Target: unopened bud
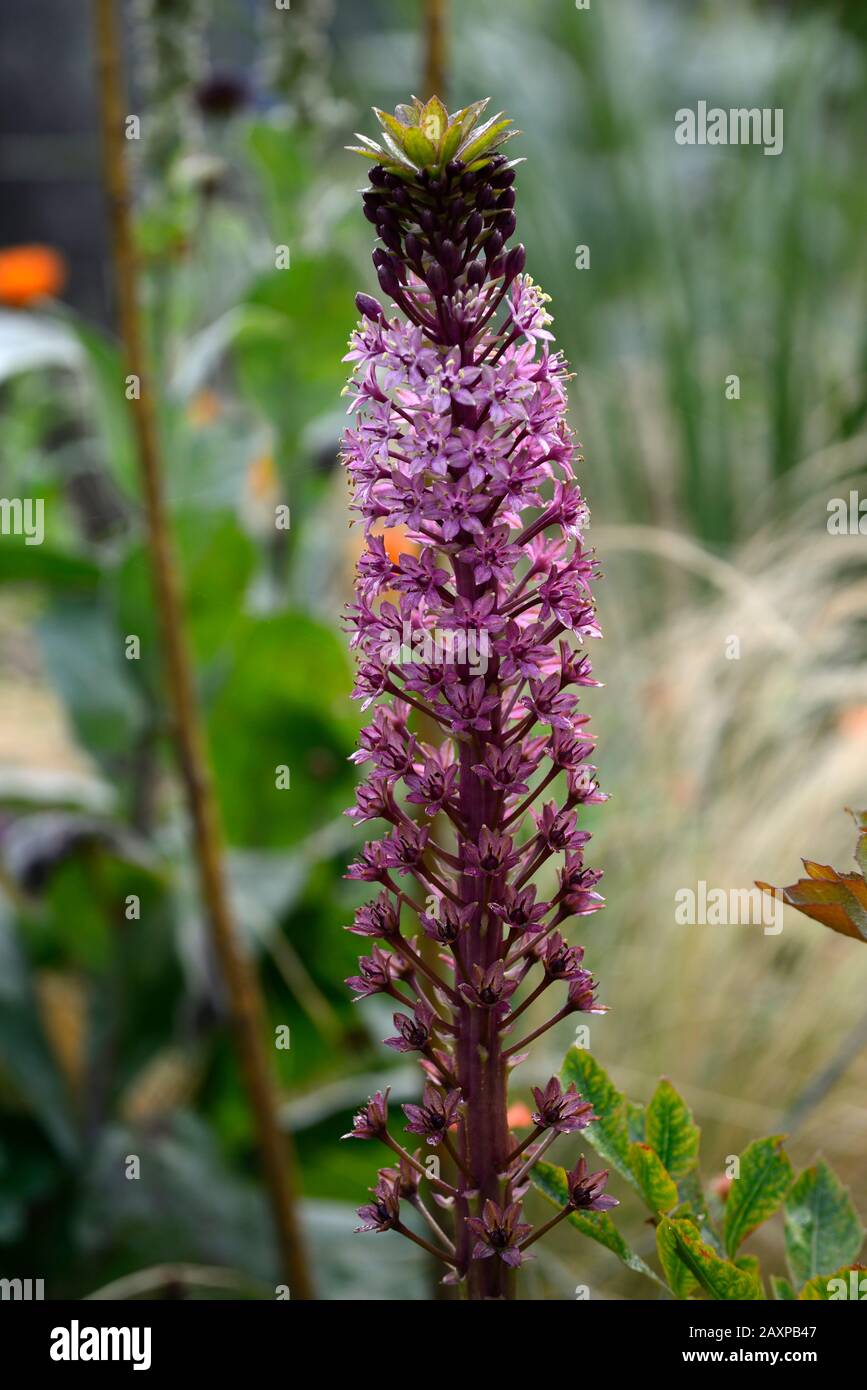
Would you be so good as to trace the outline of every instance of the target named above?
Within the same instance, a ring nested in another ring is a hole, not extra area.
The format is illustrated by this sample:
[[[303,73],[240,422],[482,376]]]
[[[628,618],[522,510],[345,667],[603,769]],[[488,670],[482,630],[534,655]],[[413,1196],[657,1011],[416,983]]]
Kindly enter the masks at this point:
[[[444,294],[448,286],[448,278],[445,271],[441,265],[437,263],[433,263],[427,271],[426,280],[429,289],[436,296],[440,296]]]
[[[446,238],[442,243],[440,258],[443,264],[449,271],[453,272],[459,267],[461,258],[453,242]]]
[[[486,259],[490,262],[498,256],[503,246],[503,235],[496,229],[488,238],[485,244],[485,251]]]
[[[384,319],[384,311],[380,303],[370,295],[360,292],[356,296],[355,302],[358,310],[362,316],[374,322]]]
[[[389,263],[378,266],[378,278],[380,286],[385,294],[392,296],[398,295],[399,289],[399,282]]]
[[[474,243],[483,229],[484,224],[482,216],[478,211],[474,211],[467,220],[464,231],[466,239],[469,243]]]
[[[509,284],[519,274],[523,271],[526,263],[526,250],[523,244],[519,244],[511,249],[505,259],[504,268],[504,279]]]

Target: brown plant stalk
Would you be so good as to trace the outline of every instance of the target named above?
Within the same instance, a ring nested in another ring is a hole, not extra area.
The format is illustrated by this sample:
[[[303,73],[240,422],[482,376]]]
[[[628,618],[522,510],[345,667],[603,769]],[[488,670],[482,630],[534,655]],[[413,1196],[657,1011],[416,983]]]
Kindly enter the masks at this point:
[[[446,0],[424,0],[424,73],[423,80],[425,97],[429,97],[435,93],[444,98],[446,94]]]
[[[257,978],[239,944],[224,875],[221,825],[205,744],[186,634],[175,552],[167,514],[155,404],[149,385],[138,300],[138,274],[130,214],[131,191],[124,150],[124,107],[116,0],[94,0],[94,12],[102,139],[124,370],[140,382],[139,398],[129,402],[144,501],[155,597],[160,619],[174,738],[188,803],[201,888],[217,957],[228,989],[235,1040],[250,1106],[254,1117],[284,1276],[293,1298],[305,1300],[314,1296],[302,1245],[295,1194],[295,1160],[291,1140],[280,1131],[271,1072],[264,1043],[265,1012]]]

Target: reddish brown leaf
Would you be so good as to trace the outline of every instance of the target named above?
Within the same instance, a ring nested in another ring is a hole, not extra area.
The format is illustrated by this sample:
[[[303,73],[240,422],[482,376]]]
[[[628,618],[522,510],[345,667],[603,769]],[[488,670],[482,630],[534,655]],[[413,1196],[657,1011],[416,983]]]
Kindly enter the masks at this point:
[[[841,873],[832,867],[804,859],[804,866],[809,877],[787,887],[776,888],[759,880],[757,886],[832,930],[860,941],[867,941],[867,881],[862,873]],[[859,830],[856,858],[862,870],[867,868],[867,812],[851,812]]]

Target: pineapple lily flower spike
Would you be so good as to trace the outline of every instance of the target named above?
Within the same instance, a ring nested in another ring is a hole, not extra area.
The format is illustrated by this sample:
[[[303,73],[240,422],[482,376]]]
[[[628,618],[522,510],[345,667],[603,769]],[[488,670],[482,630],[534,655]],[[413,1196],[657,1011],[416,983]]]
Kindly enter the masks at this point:
[[[393,1155],[360,1211],[362,1231],[396,1231],[424,1246],[471,1299],[515,1297],[515,1273],[538,1236],[575,1210],[605,1211],[617,1204],[605,1191],[607,1172],[588,1173],[581,1155],[568,1177],[566,1205],[535,1232],[521,1212],[531,1169],[557,1136],[582,1130],[595,1119],[590,1104],[554,1078],[535,1092],[534,1126],[522,1143],[509,1132],[508,1082],[533,1039],[573,1013],[602,1013],[580,946],[566,944],[568,924],[599,909],[598,871],[586,866],[582,806],[606,799],[597,786],[587,716],[577,710],[580,687],[595,685],[583,643],[599,634],[591,589],[597,566],[582,537],[589,516],[574,476],[575,446],[566,419],[567,365],[554,347],[546,298],[525,272],[525,247],[510,244],[516,230],[515,165],[501,153],[512,122],[499,116],[480,125],[485,101],[450,116],[437,97],[378,114],[382,144],[365,139],[357,151],[373,162],[363,208],[381,243],[372,255],[384,301],[359,293],[360,324],[350,339],[350,422],[342,451],[366,537],[348,622],[359,657],[355,696],[374,711],[353,760],[367,768],[351,818],[386,825],[385,834],[367,844],[347,875],[380,887],[347,930],[376,940],[348,984],[358,998],[385,994],[397,1005],[389,1047],[417,1054],[425,1078],[420,1103],[403,1106],[412,1152],[389,1131],[388,1093],[379,1093],[357,1114],[350,1137],[382,1142]],[[382,535],[401,527],[409,547],[394,558]],[[543,997],[555,1001],[546,1022],[521,1017]]]

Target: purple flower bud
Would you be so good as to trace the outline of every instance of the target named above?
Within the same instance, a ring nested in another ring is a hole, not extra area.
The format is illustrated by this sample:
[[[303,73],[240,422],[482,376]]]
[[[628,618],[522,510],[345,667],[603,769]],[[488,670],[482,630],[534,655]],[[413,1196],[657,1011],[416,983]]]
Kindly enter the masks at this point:
[[[464,238],[470,245],[474,244],[484,228],[484,219],[478,211],[474,211],[467,219],[464,229]]]
[[[523,1258],[519,1248],[520,1241],[533,1230],[530,1224],[520,1222],[520,1203],[513,1203],[503,1208],[489,1198],[484,1204],[482,1218],[467,1218],[468,1226],[477,1239],[472,1253],[475,1260],[483,1260],[496,1256],[508,1266],[514,1268],[520,1267]]]
[[[441,263],[449,273],[453,273],[459,268],[461,258],[454,244],[449,238],[443,240],[440,253]]]
[[[378,235],[386,247],[395,252],[400,253],[402,250],[402,242],[400,234],[398,230],[384,222],[380,213],[377,227]]]
[[[391,1088],[386,1088],[385,1092],[377,1092],[354,1117],[352,1131],[342,1137],[346,1139],[372,1139],[380,1137],[386,1130],[388,1117],[388,1099]]]
[[[423,1101],[422,1105],[406,1104],[402,1107],[409,1123],[405,1127],[407,1132],[424,1136],[429,1146],[438,1146],[446,1136],[450,1127],[455,1123],[461,1102],[460,1091],[453,1090],[444,1094],[440,1092],[431,1084],[427,1084],[424,1089]]]
[[[394,1025],[397,1030],[396,1036],[385,1040],[385,1045],[402,1052],[423,1051],[430,1042],[434,1016],[434,1012],[425,999],[419,999],[415,1007],[413,1018],[397,1012],[393,1016]]]
[[[543,965],[547,977],[551,980],[561,980],[573,983],[579,980],[586,989],[589,976],[581,967],[584,953],[582,946],[569,947],[559,932],[554,931],[545,941],[538,950],[538,957]]]
[[[398,1168],[389,1168],[381,1169],[379,1173],[380,1179],[387,1178],[396,1183],[399,1199],[414,1202],[419,1193],[420,1175],[418,1170],[409,1160],[409,1156],[399,1158]],[[416,1150],[414,1157],[418,1163],[421,1150]]]
[[[505,1013],[509,1000],[518,987],[517,981],[506,976],[503,962],[499,960],[487,969],[477,963],[473,965],[473,985],[463,983],[460,987],[460,992],[468,1002],[476,1008],[492,1010],[499,1014]]]
[[[389,264],[381,264],[378,268],[377,274],[380,286],[384,293],[395,298],[400,292],[400,285],[397,277]]]
[[[578,1210],[607,1211],[618,1205],[618,1199],[603,1193],[608,1177],[608,1170],[601,1170],[588,1174],[586,1163],[583,1154],[573,1169],[566,1174],[570,1208]]]
[[[555,1130],[560,1133],[570,1133],[587,1127],[595,1118],[591,1105],[582,1100],[573,1082],[564,1093],[558,1079],[554,1077],[549,1081],[544,1089],[536,1087],[532,1088],[537,1109],[532,1117],[534,1124],[542,1128]]]
[[[523,244],[519,244],[511,249],[506,258],[504,266],[504,278],[508,285],[524,270],[526,262],[526,250]]]
[[[356,306],[363,317],[375,322],[381,321],[384,317],[384,312],[380,303],[371,296],[360,292],[356,296]]]
[[[400,1195],[400,1179],[385,1170],[381,1170],[379,1181],[374,1189],[370,1189],[374,1201],[359,1208],[358,1213],[362,1223],[355,1231],[360,1233],[373,1232],[382,1233],[393,1229],[399,1219]]]
[[[568,993],[568,1005],[571,1010],[580,1012],[601,1014],[607,1012],[607,1007],[596,1003],[595,994],[596,987],[590,972],[582,971],[571,978]]]
[[[502,233],[498,230],[494,230],[485,243],[485,254],[486,258],[489,263],[497,257],[502,249],[504,239]]]
[[[428,267],[426,275],[426,282],[432,294],[436,296],[440,296],[444,294],[448,286],[448,277],[444,268],[438,263],[434,263]]]

